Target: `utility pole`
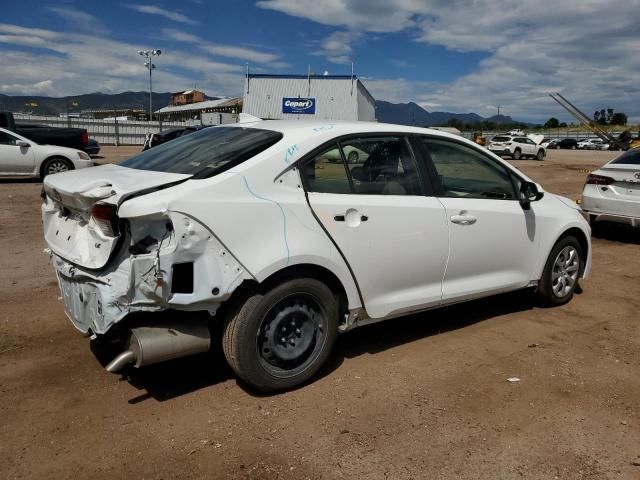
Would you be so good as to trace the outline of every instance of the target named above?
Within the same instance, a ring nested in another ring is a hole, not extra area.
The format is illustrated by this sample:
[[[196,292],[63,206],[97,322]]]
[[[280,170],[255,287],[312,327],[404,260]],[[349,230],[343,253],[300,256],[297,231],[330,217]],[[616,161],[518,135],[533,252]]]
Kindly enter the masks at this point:
[[[152,72],[156,67],[152,60],[152,56],[160,56],[162,52],[158,49],[139,51],[137,53],[146,59],[144,66],[148,68],[149,74],[149,120],[152,121],[153,119],[152,93]]]

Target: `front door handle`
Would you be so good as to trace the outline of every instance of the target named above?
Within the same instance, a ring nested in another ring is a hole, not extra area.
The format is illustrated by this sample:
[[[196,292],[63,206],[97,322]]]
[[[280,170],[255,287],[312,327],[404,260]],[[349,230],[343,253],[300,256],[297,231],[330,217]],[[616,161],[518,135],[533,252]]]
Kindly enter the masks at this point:
[[[477,220],[477,218],[473,216],[469,215],[454,215],[450,217],[451,222],[454,223],[461,225],[473,225]]]

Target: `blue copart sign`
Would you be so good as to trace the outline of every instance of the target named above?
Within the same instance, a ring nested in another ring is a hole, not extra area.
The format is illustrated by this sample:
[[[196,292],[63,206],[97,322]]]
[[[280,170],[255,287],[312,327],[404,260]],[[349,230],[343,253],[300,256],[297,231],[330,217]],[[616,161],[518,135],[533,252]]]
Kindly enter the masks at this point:
[[[316,98],[288,98],[284,97],[282,105],[282,113],[295,114],[315,114]]]

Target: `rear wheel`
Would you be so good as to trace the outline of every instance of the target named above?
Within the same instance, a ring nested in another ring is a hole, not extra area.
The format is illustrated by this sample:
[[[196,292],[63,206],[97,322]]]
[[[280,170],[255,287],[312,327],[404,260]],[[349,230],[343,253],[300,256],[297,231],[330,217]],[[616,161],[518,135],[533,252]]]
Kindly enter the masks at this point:
[[[273,391],[294,388],[313,376],[328,358],[336,338],[338,319],[338,304],[332,291],[322,282],[306,277],[285,282],[264,293],[257,293],[249,297],[226,321],[223,338],[223,349],[228,363],[241,379],[256,390]]]
[[[68,171],[74,168],[70,161],[64,158],[58,157],[47,159],[44,163],[41,170],[41,177],[43,178],[48,175]]]
[[[541,161],[544,160],[544,152],[541,148],[536,155],[537,160]]]
[[[513,152],[512,157],[515,160],[519,160],[521,157],[521,153],[520,149],[517,149]]]
[[[572,236],[566,236],[558,241],[552,250],[549,256],[539,283],[537,292],[538,296],[543,303],[550,306],[562,305],[570,301],[578,285],[579,277],[583,267],[583,253],[580,244],[576,238]]]
[[[353,164],[353,163],[357,163],[359,159],[359,155],[358,152],[354,151],[350,151],[347,157],[348,163]]]

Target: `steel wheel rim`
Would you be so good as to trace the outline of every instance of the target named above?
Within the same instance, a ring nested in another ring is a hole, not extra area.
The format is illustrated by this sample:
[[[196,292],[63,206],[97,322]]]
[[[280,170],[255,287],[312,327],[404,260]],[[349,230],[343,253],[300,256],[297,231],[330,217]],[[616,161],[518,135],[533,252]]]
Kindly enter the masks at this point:
[[[63,162],[61,161],[53,161],[48,167],[47,172],[48,174],[52,174],[64,172],[69,170],[68,166]]]
[[[351,163],[355,163],[358,161],[359,157],[358,153],[354,151],[351,151],[348,155],[348,162]]]
[[[565,246],[558,254],[554,262],[551,274],[552,278],[552,290],[555,296],[559,298],[563,298],[570,294],[575,287],[579,273],[580,261],[577,249],[572,246]]]
[[[327,339],[327,316],[318,299],[313,295],[306,293],[294,293],[280,300],[268,310],[262,319],[257,334],[256,345],[261,367],[271,375],[278,378],[290,378],[303,372],[316,361],[322,351]]]

